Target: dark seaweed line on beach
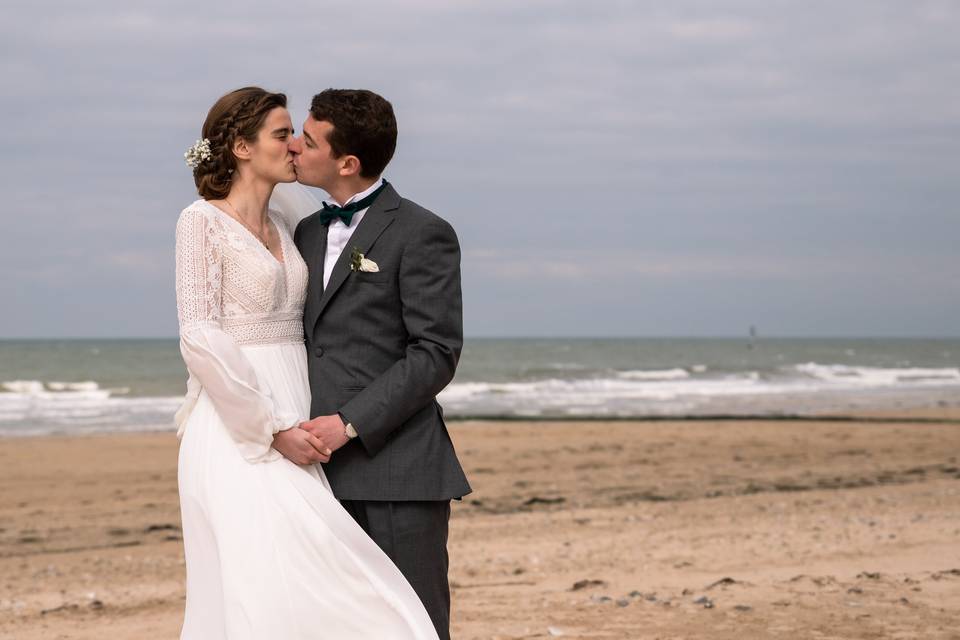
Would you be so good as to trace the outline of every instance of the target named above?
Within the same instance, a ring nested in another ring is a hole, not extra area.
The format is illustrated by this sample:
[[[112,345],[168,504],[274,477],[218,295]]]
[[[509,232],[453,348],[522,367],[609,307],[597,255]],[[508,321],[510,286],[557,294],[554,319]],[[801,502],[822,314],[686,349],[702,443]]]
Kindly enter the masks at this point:
[[[665,416],[638,415],[634,416],[533,416],[504,414],[492,415],[451,414],[447,413],[444,418],[452,422],[478,421],[483,422],[693,422],[739,421],[805,422],[835,422],[900,424],[905,422],[927,424],[945,424],[960,425],[960,419],[920,417],[880,417],[845,415],[723,414],[684,414]]]
[[[746,478],[735,486],[703,492],[685,491],[665,492],[657,488],[639,488],[624,492],[624,487],[599,489],[596,494],[602,499],[589,506],[621,505],[645,502],[686,502],[695,500],[724,498],[773,493],[793,493],[823,490],[851,490],[882,486],[895,486],[919,483],[931,480],[960,480],[960,468],[951,462],[893,470],[879,470],[873,473],[856,474],[848,476],[823,476],[803,482],[788,478],[769,480],[762,480]],[[488,501],[477,499],[466,499],[466,503],[477,511],[490,514],[507,514],[545,509],[551,511],[588,506],[584,504],[577,504],[577,498],[559,495],[531,496],[519,502],[515,499]]]

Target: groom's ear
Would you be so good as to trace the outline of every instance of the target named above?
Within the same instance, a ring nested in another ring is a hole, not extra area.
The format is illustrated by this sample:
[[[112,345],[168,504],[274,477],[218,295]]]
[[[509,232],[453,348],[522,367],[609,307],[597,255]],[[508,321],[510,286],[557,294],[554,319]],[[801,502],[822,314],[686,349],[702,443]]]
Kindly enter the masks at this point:
[[[360,174],[361,164],[359,159],[353,155],[345,155],[341,160],[340,175],[343,177],[347,177]]]

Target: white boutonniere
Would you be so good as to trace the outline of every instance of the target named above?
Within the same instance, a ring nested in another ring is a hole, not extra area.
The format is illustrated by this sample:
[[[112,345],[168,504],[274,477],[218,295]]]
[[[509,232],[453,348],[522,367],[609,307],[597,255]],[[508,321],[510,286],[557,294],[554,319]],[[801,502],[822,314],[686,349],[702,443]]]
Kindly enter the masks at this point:
[[[351,255],[351,261],[350,265],[351,271],[358,272],[362,272],[375,273],[379,272],[379,267],[377,263],[372,260],[365,258],[363,253],[356,247],[353,247]]]

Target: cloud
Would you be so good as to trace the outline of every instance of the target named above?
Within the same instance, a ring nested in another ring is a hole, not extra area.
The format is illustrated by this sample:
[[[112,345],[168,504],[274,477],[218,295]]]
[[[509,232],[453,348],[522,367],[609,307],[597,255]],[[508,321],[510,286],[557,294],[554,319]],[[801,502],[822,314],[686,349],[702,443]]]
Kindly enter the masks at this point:
[[[294,122],[300,124],[311,94],[328,86],[366,86],[390,97],[400,119],[400,145],[387,175],[400,191],[451,220],[461,236],[471,309],[495,308],[509,278],[554,283],[616,280],[677,287],[706,303],[718,282],[756,286],[773,308],[790,292],[800,299],[825,281],[841,283],[837,297],[859,288],[873,295],[843,317],[843,331],[956,331],[952,279],[960,280],[953,239],[960,236],[956,204],[960,197],[960,66],[960,5],[949,0],[786,3],[761,0],[649,2],[447,2],[433,0],[341,4],[177,1],[141,6],[115,0],[86,4],[9,2],[0,7],[0,64],[7,86],[0,108],[0,168],[8,204],[1,215],[7,247],[0,257],[4,273],[46,274],[27,289],[8,279],[0,295],[16,297],[25,311],[0,325],[0,333],[29,333],[67,281],[92,308],[114,295],[142,300],[128,317],[109,321],[119,330],[132,322],[148,333],[172,334],[168,268],[175,215],[197,195],[181,159],[214,99],[233,87],[254,83],[288,92]],[[526,316],[558,333],[576,333],[575,313],[537,312],[555,307],[557,291],[531,289]],[[619,334],[642,330],[628,319],[642,307],[598,286],[589,305],[618,310],[619,323],[596,329]],[[925,308],[914,327],[900,317],[902,302],[872,286],[879,277],[895,281],[901,296],[923,290]],[[480,323],[484,332],[509,333],[516,327],[492,315]],[[705,313],[687,329],[707,332],[717,313]],[[99,321],[74,330],[109,332]],[[664,291],[660,305],[681,307]]]
[[[757,28],[751,21],[740,19],[727,18],[720,19],[689,21],[680,21],[670,24],[667,28],[668,33],[682,39],[711,42],[722,41],[739,40],[756,32]]]
[[[761,252],[750,254],[710,251],[605,251],[601,249],[566,251],[555,253],[542,250],[529,251],[492,249],[468,251],[464,258],[476,276],[502,280],[597,282],[604,279],[620,281],[642,279],[661,282],[684,280],[705,283],[730,280],[744,282],[766,281],[778,283],[803,282],[825,278],[837,278],[849,280],[905,280],[924,279],[928,283],[937,282],[946,290],[960,287],[954,278],[957,265],[954,255],[894,255],[876,252],[862,252],[858,254],[788,255]]]

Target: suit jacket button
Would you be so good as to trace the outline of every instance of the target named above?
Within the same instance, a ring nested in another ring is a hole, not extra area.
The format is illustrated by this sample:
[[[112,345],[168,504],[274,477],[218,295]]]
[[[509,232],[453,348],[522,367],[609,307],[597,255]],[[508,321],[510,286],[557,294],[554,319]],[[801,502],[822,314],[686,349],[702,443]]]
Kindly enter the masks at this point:
[[[317,346],[314,351],[316,357],[322,357],[322,356],[324,352],[323,348],[319,346]]]

